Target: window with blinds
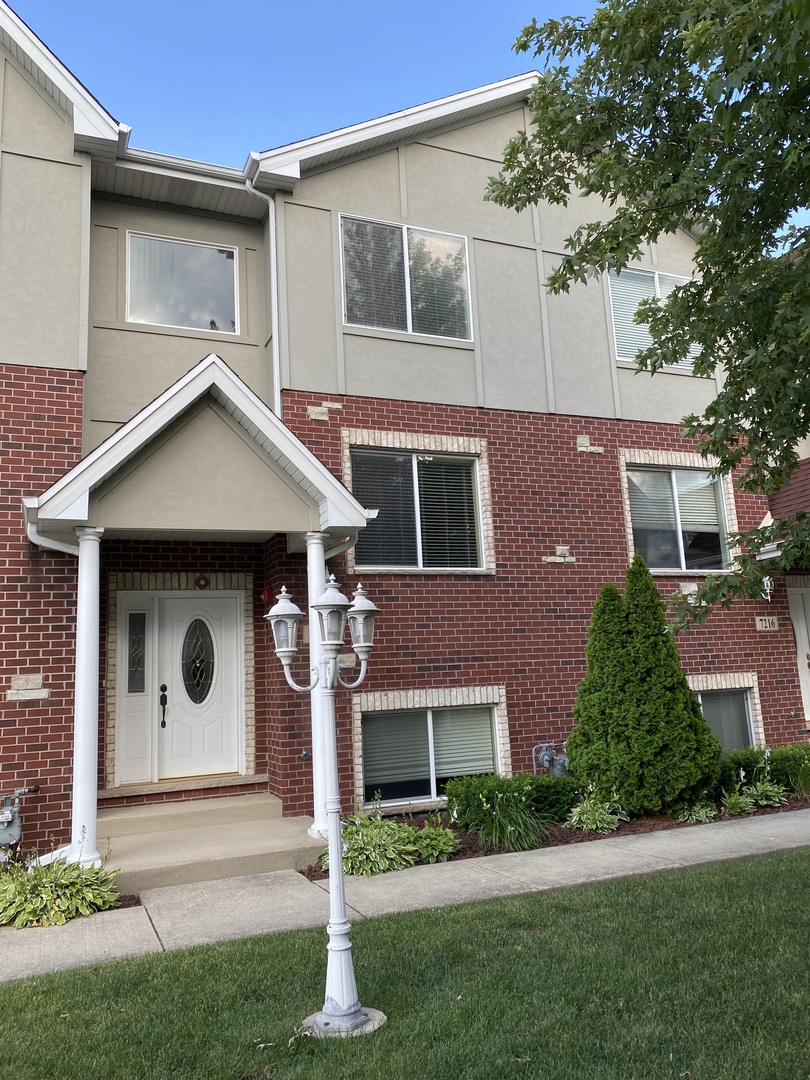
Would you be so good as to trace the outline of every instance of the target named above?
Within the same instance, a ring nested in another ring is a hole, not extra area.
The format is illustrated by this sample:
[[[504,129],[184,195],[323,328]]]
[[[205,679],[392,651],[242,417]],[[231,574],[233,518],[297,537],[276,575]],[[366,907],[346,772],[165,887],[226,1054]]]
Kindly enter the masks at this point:
[[[721,487],[719,480],[700,470],[634,468],[627,468],[628,490],[635,552],[642,555],[648,567],[702,570],[723,569],[728,559],[722,510]]]
[[[651,346],[653,342],[647,325],[634,322],[635,314],[642,300],[656,297],[664,301],[676,287],[686,282],[687,278],[668,274],[630,269],[623,269],[619,275],[611,271],[609,277],[610,294],[617,359],[633,362],[639,352]]]
[[[739,749],[743,749],[753,745],[747,690],[728,690],[726,691],[703,691],[695,695],[700,702],[704,717],[718,739],[724,751],[728,752]]]
[[[447,781],[457,776],[495,772],[495,760],[492,710],[487,707],[459,707],[455,708],[371,713],[363,716],[362,729],[364,799],[368,804],[377,798],[386,803],[441,798]]]
[[[387,223],[344,217],[341,222],[344,279],[345,323],[470,341],[470,324],[466,240],[462,237]]]
[[[365,507],[378,509],[378,516],[361,531],[355,549],[357,567],[389,567],[423,569],[450,569],[479,568],[481,564],[481,546],[479,533],[476,459],[456,455],[443,455],[356,450],[351,453],[353,494]]]

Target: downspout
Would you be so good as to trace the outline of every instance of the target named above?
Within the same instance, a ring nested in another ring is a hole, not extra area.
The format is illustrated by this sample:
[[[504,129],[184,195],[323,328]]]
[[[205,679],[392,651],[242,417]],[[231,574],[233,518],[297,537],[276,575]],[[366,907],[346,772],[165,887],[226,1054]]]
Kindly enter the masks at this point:
[[[38,522],[32,519],[32,511],[37,510],[37,499],[32,497],[23,497],[23,505],[27,536],[31,543],[40,548],[52,550],[78,557],[79,553],[79,547],[43,536],[38,529]]]
[[[249,177],[245,176],[245,182],[248,192],[266,202],[268,207],[269,255],[270,291],[270,318],[272,329],[271,347],[273,390],[273,411],[281,420],[282,414],[280,336],[278,315],[279,311],[278,264],[275,197],[266,194],[256,189]]]

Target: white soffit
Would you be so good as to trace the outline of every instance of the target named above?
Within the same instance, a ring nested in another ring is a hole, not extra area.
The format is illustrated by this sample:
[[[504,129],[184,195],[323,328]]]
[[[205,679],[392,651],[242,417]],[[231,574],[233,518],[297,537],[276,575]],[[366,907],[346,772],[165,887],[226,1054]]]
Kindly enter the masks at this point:
[[[256,154],[251,154],[244,169],[256,186],[262,189],[292,188],[296,179],[305,171],[397,143],[409,138],[435,133],[455,124],[467,123],[525,101],[540,75],[533,71],[528,73],[338,130]]]
[[[236,375],[219,356],[211,354],[124,425],[27,507],[27,518],[38,520],[41,526],[88,523],[86,517],[89,493],[112,475],[193,404],[209,392],[301,491],[319,507],[320,527],[324,530],[352,530],[363,527],[367,520],[366,511],[337,479]]]
[[[114,160],[122,133],[125,140],[128,129],[117,122],[9,6],[0,0],[0,42],[43,89],[73,120],[76,149]]]

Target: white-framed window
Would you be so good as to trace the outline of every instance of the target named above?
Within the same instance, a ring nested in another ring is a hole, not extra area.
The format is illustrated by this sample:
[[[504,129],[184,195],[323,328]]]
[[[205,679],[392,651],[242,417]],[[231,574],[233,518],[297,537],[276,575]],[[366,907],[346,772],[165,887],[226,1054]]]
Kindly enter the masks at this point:
[[[232,334],[239,334],[237,248],[137,233],[128,233],[127,295],[127,321],[133,323],[201,330]]]
[[[493,711],[488,705],[463,707],[367,713],[362,719],[363,794],[365,804],[374,801],[378,796],[383,803],[431,800],[442,798],[447,781],[458,776],[496,772],[496,762]]]
[[[711,674],[687,675],[688,684],[701,705],[704,716],[726,751],[754,746],[765,746],[765,741],[757,672],[721,672]]]
[[[479,569],[483,566],[478,493],[478,458],[457,454],[352,448],[351,459],[352,492],[362,505],[378,510],[378,515],[359,534],[354,553],[356,567],[432,569]]]
[[[675,569],[704,571],[725,569],[729,561],[721,481],[704,470],[637,466],[628,464],[626,470],[630,518],[632,525],[633,550],[642,556],[649,569]]]
[[[346,324],[461,340],[471,340],[469,281],[466,238],[461,236],[391,223],[342,216],[341,232],[344,298],[344,319]]]
[[[634,362],[638,353],[652,345],[652,338],[647,325],[635,323],[634,318],[641,300],[652,298],[663,300],[678,286],[689,280],[685,277],[634,268],[624,268],[619,275],[613,271],[608,274],[613,328],[617,359],[621,361]]]

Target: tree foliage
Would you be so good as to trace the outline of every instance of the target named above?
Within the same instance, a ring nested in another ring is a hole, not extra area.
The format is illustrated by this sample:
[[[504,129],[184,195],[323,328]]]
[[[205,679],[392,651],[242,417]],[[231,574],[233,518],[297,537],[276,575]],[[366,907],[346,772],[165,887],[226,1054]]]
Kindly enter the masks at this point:
[[[796,465],[796,442],[810,433],[810,259],[806,259],[810,228],[790,225],[795,212],[810,207],[810,0],[604,0],[590,20],[576,17],[525,26],[514,48],[537,54],[543,70],[530,99],[532,124],[508,145],[501,175],[490,180],[488,198],[519,210],[543,200],[564,205],[580,194],[600,197],[606,210],[601,220],[585,222],[568,240],[568,251],[548,282],[557,293],[608,270],[621,271],[648,244],[681,227],[696,237],[695,276],[662,302],[646,301],[638,316],[649,323],[653,344],[638,356],[639,368],[653,371],[691,357],[696,375],[709,376],[722,367],[721,389],[702,415],[685,417],[685,429],[717,471],[738,470],[738,483],[750,490],[768,493],[783,485]],[[706,601],[757,593],[764,568],[752,557],[743,560],[738,576],[701,594]],[[774,529],[761,543],[790,536],[791,555],[810,565],[810,529],[790,521]],[[746,551],[754,535],[741,534]]]
[[[628,569],[624,598],[612,583],[605,586],[595,606],[586,651],[588,670],[580,685],[574,711],[576,724],[567,743],[567,752],[577,779],[616,799],[623,808],[633,814],[664,811],[683,801],[692,803],[716,783],[721,755],[720,744],[707,724],[682,672],[679,656],[666,623],[663,605],[653,579],[640,556],[636,556]]]

